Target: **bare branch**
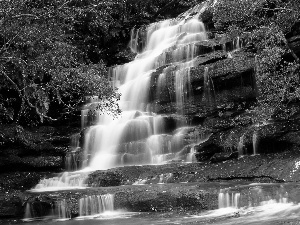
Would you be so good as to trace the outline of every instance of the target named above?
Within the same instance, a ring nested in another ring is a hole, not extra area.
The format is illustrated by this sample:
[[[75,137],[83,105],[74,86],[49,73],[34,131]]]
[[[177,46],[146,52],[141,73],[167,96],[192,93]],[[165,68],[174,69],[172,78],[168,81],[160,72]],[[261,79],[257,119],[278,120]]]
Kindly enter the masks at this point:
[[[28,104],[31,108],[35,109],[36,113],[44,118],[48,119],[52,121],[56,121],[59,119],[55,119],[44,114],[39,111],[37,107],[33,105],[25,95],[23,95],[17,84],[3,71],[1,71],[1,73],[13,86],[18,93],[19,97]]]
[[[36,19],[40,18],[36,15],[32,14],[20,14],[18,15],[12,16],[11,19],[14,19],[22,17],[32,17]]]
[[[19,30],[19,32],[13,37],[4,44],[0,50],[0,55],[2,55],[6,50],[7,49],[9,48],[11,44],[17,37],[21,32],[21,30]]]

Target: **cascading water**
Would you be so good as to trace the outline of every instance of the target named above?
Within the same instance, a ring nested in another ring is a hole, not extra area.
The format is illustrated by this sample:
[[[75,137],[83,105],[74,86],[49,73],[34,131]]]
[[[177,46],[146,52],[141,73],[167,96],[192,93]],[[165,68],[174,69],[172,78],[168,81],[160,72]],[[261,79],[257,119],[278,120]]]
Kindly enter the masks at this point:
[[[253,142],[253,155],[254,155],[258,154],[257,150],[258,146],[258,134],[256,130],[253,134],[253,138],[252,136]]]
[[[227,192],[223,193],[224,192],[220,192],[218,197],[219,207],[220,208],[224,208],[228,207],[239,208],[239,205],[240,193],[234,193],[236,192],[231,193]]]
[[[86,98],[87,104],[82,108],[81,118],[82,128],[84,128],[84,143],[81,149],[76,138],[72,150],[66,157],[66,167],[69,172],[65,172],[61,176],[43,180],[34,188],[41,190],[66,189],[78,187],[85,187],[84,181],[89,171],[106,169],[126,165],[160,164],[174,161],[189,162],[195,161],[195,146],[201,142],[207,140],[207,135],[201,139],[189,139],[190,133],[184,130],[193,130],[195,127],[189,127],[185,118],[186,106],[193,98],[191,83],[191,68],[198,66],[199,61],[197,57],[204,53],[200,43],[208,39],[204,24],[199,19],[200,15],[207,7],[208,2],[198,5],[175,19],[167,20],[151,24],[147,27],[133,30],[131,35],[130,48],[137,53],[135,60],[126,64],[110,68],[109,73],[112,86],[117,89],[121,96],[119,103],[122,113],[119,118],[115,119],[111,116],[98,113],[95,105],[102,104],[96,96],[90,96]],[[201,100],[211,108],[215,107],[215,90],[208,66],[204,72],[203,96]],[[153,97],[162,102],[174,103],[177,110],[177,115],[158,115],[160,105],[153,101]],[[241,46],[239,38],[230,49]],[[173,124],[170,130],[170,117]],[[151,85],[155,85],[154,92]]]
[[[244,155],[245,154],[244,149],[245,148],[244,143],[244,137],[245,139],[244,135],[242,135],[239,140],[237,148],[239,156],[240,157]]]
[[[67,153],[66,157],[65,158],[65,167],[67,171],[72,171],[77,170],[81,167],[80,163],[81,163],[80,155],[80,151],[79,142],[80,135],[79,133],[71,136],[71,151]]]
[[[219,209],[224,208],[244,208],[255,207],[264,205],[268,204],[283,203],[287,203],[291,202],[289,199],[288,190],[285,186],[276,184],[269,183],[252,183],[254,184],[240,185],[234,188],[229,188],[221,189],[218,197]]]
[[[209,74],[209,70],[208,67],[205,67],[204,74],[204,85],[203,83],[204,91],[204,100],[209,106],[213,106],[214,105],[215,97],[215,90],[213,81]]]
[[[25,211],[24,218],[23,220],[26,221],[28,221],[32,219],[33,217],[31,211],[31,207],[30,203],[26,203]]]
[[[113,87],[118,89],[121,95],[119,103],[122,113],[120,117],[116,119],[109,115],[101,115],[95,111],[95,105],[100,103],[97,96],[91,96],[86,99],[87,104],[82,108],[81,119],[82,128],[85,128],[83,152],[78,145],[78,141],[74,141],[75,145],[66,158],[66,168],[70,171],[82,168],[81,172],[65,172],[62,176],[41,180],[35,189],[44,190],[53,187],[66,189],[77,187],[84,187],[85,171],[104,169],[125,165],[159,164],[174,160],[179,160],[189,162],[193,161],[194,146],[187,151],[184,147],[193,143],[185,141],[181,131],[169,132],[166,122],[170,116],[166,115],[159,115],[155,113],[155,106],[149,103],[149,95],[151,76],[153,72],[160,67],[165,67],[157,78],[157,99],[164,98],[166,93],[161,93],[167,86],[166,73],[172,73],[174,77],[175,100],[179,115],[184,115],[184,105],[192,96],[190,78],[190,68],[196,66],[195,56],[200,53],[197,43],[208,39],[204,24],[198,19],[200,14],[205,10],[207,3],[201,4],[181,15],[176,19],[168,20],[152,24],[145,28],[132,31],[130,46],[133,52],[138,53],[134,61],[110,69],[109,74]],[[187,122],[178,120],[174,123],[178,126],[187,126]],[[79,151],[82,162],[78,163],[79,155]]]
[[[183,114],[184,105],[187,100],[192,96],[190,84],[190,67],[195,66],[194,58],[196,53],[195,43],[208,39],[203,22],[198,20],[199,14],[188,19],[168,20],[152,24],[144,31],[141,30],[133,31],[130,44],[132,50],[138,53],[135,60],[127,64],[114,67],[110,72],[114,84],[118,89],[121,94],[120,106],[123,112],[121,116],[118,120],[114,120],[110,117],[106,115],[100,115],[97,125],[90,127],[85,135],[85,145],[84,147],[86,159],[89,160],[88,166],[93,170],[100,169],[106,169],[118,166],[125,165],[155,164],[164,162],[175,159],[176,153],[184,147],[181,142],[177,147],[172,135],[165,133],[164,116],[156,114],[149,103],[149,93],[151,76],[154,71],[159,67],[167,65],[168,56],[172,55],[173,63],[184,60],[184,63],[178,64],[173,72],[175,78],[174,87],[176,94],[176,103],[179,114]],[[165,74],[163,71],[158,78],[158,82],[157,94],[159,95],[165,84]],[[173,148],[167,148],[170,144]]]
[[[110,194],[107,194],[103,195],[97,195],[87,196],[79,199],[79,214],[81,217],[84,216],[91,216],[95,215],[109,211],[113,211],[114,209],[114,195]]]
[[[51,209],[44,208],[42,204],[38,204],[40,202],[34,203],[36,202],[31,203],[27,202],[26,204],[24,217],[23,221],[27,221],[36,220],[42,218],[46,218],[58,220],[67,220],[71,218],[68,208],[67,203],[65,199],[61,199],[63,200],[58,200],[52,204]],[[35,206],[36,203],[37,205]]]

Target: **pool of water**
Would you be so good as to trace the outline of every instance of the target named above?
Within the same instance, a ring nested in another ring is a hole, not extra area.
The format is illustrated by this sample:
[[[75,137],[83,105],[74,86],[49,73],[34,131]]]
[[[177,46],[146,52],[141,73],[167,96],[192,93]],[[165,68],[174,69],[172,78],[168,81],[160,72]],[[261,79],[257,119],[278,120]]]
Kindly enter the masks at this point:
[[[60,225],[136,225],[145,224],[149,225],[192,224],[210,224],[221,225],[243,224],[247,225],[286,224],[300,224],[300,194],[299,189],[300,187],[298,183],[259,183],[227,182],[229,183],[207,184],[197,184],[203,187],[206,185],[220,187],[219,196],[219,209],[203,211],[175,211],[163,213],[159,212],[144,213],[120,211],[120,210],[111,211],[114,207],[104,207],[106,198],[87,197],[82,199],[87,201],[80,208],[86,208],[87,205],[102,205],[106,210],[99,211],[90,209],[93,213],[79,213],[79,215],[88,215],[74,218],[75,219],[53,219],[56,218],[65,218],[69,216],[59,217],[54,213],[40,219],[36,218],[33,219],[29,216],[23,218],[29,218],[22,221],[22,224],[31,225],[49,225],[53,224]],[[58,213],[67,208],[67,204],[57,204]],[[3,223],[6,224],[21,224],[16,221],[12,223]],[[85,202],[80,199],[79,203]],[[96,199],[99,201],[92,202]],[[101,212],[99,215],[95,213]]]
[[[243,224],[248,225],[261,224],[265,225],[282,224],[300,224],[300,204],[288,203],[278,203],[270,201],[271,202],[266,202],[260,206],[254,207],[240,208],[238,209],[229,207],[220,209],[202,212],[183,212],[160,213],[134,213],[118,211],[112,212],[107,212],[103,214],[85,217],[79,217],[75,219],[62,221],[54,220],[46,220],[25,222],[22,224],[31,225],[48,225],[52,224],[61,225],[140,225],[144,224],[151,225],[191,224],[207,224],[224,225]]]

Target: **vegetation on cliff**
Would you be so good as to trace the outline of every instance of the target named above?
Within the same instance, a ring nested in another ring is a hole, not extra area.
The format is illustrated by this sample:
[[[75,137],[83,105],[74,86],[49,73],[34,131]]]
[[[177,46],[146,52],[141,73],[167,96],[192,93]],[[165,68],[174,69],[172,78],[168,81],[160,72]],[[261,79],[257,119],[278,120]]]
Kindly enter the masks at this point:
[[[225,30],[229,36],[236,37],[243,34],[247,37],[256,56],[255,62],[256,76],[258,91],[257,119],[268,119],[276,114],[284,118],[288,118],[294,112],[292,104],[299,101],[300,94],[299,83],[299,68],[300,64],[299,57],[289,46],[287,39],[291,34],[292,30],[299,25],[300,17],[300,8],[298,0],[282,1],[284,0],[257,0],[253,1],[247,0],[243,1],[235,0],[224,0],[218,1],[215,7],[213,18],[216,29]]]
[[[197,1],[139,1],[127,0],[111,1],[73,0],[69,1],[63,0],[55,1],[51,0],[43,1],[38,0],[14,1],[5,0],[0,2],[0,74],[2,82],[0,84],[0,122],[5,123],[18,123],[26,125],[35,124],[39,122],[55,120],[65,117],[70,117],[70,114],[74,113],[83,102],[83,97],[89,95],[96,95],[103,99],[107,99],[106,104],[101,104],[100,109],[116,114],[120,111],[115,101],[119,98],[109,85],[107,77],[107,65],[122,63],[127,60],[129,53],[124,51],[129,41],[131,28],[136,25],[140,26],[162,18],[175,16],[166,9],[175,8],[175,15],[183,11]]]

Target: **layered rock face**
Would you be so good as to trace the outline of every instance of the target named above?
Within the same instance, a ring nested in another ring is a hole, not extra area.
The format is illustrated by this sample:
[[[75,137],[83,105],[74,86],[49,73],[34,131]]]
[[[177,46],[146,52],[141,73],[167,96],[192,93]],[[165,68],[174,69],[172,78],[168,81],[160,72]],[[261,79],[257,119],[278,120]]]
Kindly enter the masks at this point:
[[[70,135],[79,130],[78,128],[66,127],[51,127],[47,126],[23,129],[23,127],[14,125],[2,125],[0,132],[0,203],[0,218],[23,217],[24,214],[22,202],[20,200],[23,191],[30,189],[36,185],[42,179],[46,177],[53,176],[53,173],[61,172],[65,167],[65,162],[66,154],[70,148]]]
[[[105,169],[122,165],[153,164],[177,161],[203,161],[210,160],[214,162],[235,158],[243,155],[262,154],[295,149],[298,142],[295,133],[297,128],[290,130],[283,127],[289,126],[286,121],[266,121],[259,123],[254,122],[255,118],[254,109],[258,93],[255,76],[254,55],[250,39],[246,33],[233,38],[226,35],[220,27],[215,26],[213,19],[213,1],[208,1],[197,6],[174,19],[160,22],[138,29],[132,30],[130,47],[137,55],[134,61],[111,68],[109,75],[113,84],[121,94],[121,100],[120,105],[124,112],[123,117],[119,122],[109,122],[107,117],[97,115],[91,120],[98,125],[90,127],[85,133],[84,156],[83,161],[93,169]],[[292,42],[297,37],[297,32],[289,39],[292,48],[297,52],[297,44]],[[87,106],[86,115],[90,111]],[[269,132],[273,127],[275,132]],[[271,148],[272,144],[277,149]],[[298,123],[296,119],[293,123]]]
[[[216,131],[216,126],[224,126],[220,129],[228,129],[232,115],[236,116],[241,113],[255,101],[256,92],[254,68],[253,70],[254,56],[244,48],[248,41],[243,36],[232,39],[206,31],[206,26],[201,20],[201,16],[205,14],[211,3],[205,2],[174,19],[160,22],[132,31],[130,46],[132,50],[137,53],[135,60],[129,63],[111,68],[109,75],[113,84],[121,94],[120,105],[123,111],[121,119],[113,120],[107,116],[95,114],[94,119],[88,116],[93,109],[93,102],[84,111],[85,118],[92,120],[97,124],[87,129],[85,135],[83,160],[91,169],[105,169],[123,165],[154,164],[175,161],[196,161],[195,154],[201,151],[200,144],[207,142]],[[215,148],[215,154],[224,150]],[[86,125],[92,122],[84,120]],[[237,146],[233,146],[232,151],[235,151]]]
[[[166,211],[176,209],[213,209],[217,207],[217,188],[209,188],[199,193],[197,185],[186,186],[177,183],[184,182],[201,182],[227,180],[244,180],[274,182],[299,181],[298,171],[299,149],[299,109],[295,110],[294,116],[289,120],[278,120],[254,122],[255,113],[254,108],[258,94],[255,76],[255,59],[251,43],[246,35],[233,38],[226,36],[221,28],[216,29],[212,17],[214,0],[197,6],[175,19],[153,24],[133,31],[130,47],[138,55],[133,62],[111,68],[109,75],[114,86],[122,93],[121,104],[123,111],[123,118],[115,121],[110,117],[95,113],[96,101],[91,101],[82,112],[83,131],[75,137],[74,148],[58,148],[65,140],[52,140],[55,133],[51,131],[51,138],[44,144],[38,142],[36,138],[26,139],[36,146],[37,155],[32,158],[33,153],[18,150],[15,155],[20,165],[29,170],[58,171],[63,164],[63,158],[67,159],[67,170],[76,170],[85,166],[95,170],[112,168],[118,166],[130,166],[106,171],[97,171],[89,175],[86,183],[96,189],[86,191],[62,192],[55,197],[48,195],[11,193],[7,201],[2,201],[6,212],[1,214],[11,216],[24,213],[25,209],[22,201],[37,205],[45,204],[48,211],[54,203],[66,199],[72,206],[69,210],[73,216],[79,215],[78,201],[86,195],[95,195],[108,193],[115,193],[116,208],[125,208],[135,211]],[[298,32],[296,28],[288,38],[290,45],[298,55]],[[121,185],[144,184],[150,185],[159,183],[171,183],[175,186],[157,187],[120,187]],[[31,174],[33,182],[30,186],[25,178],[26,189],[32,187],[42,175]],[[129,165],[152,164],[162,164],[171,163],[167,165],[138,167]],[[6,168],[10,163],[4,163],[1,168]],[[40,153],[40,149],[50,149],[46,152]],[[189,164],[180,164],[187,162],[201,162]],[[175,190],[166,190],[170,187]]]

